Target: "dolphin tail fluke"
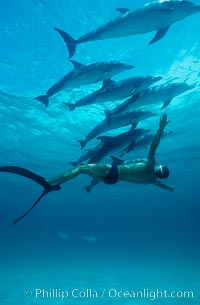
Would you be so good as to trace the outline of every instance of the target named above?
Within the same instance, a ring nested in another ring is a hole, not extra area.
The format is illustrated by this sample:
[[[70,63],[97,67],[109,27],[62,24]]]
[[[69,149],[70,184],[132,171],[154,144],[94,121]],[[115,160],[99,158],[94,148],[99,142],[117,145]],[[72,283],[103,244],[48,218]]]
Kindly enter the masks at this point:
[[[86,144],[87,146],[87,141],[85,140],[78,140],[77,142],[81,145],[81,149],[85,148]]]
[[[72,58],[76,50],[77,41],[74,39],[68,34],[62,30],[57,28],[54,28],[61,36],[65,42],[68,49],[69,54],[69,58]]]
[[[46,95],[43,95],[39,96],[33,99],[36,100],[37,100],[41,102],[42,103],[47,107],[49,103],[49,97]]]
[[[88,195],[91,191],[92,189],[92,188],[90,185],[85,187],[84,188]]]
[[[110,110],[106,110],[104,111],[106,118],[107,127],[109,127],[111,123],[112,115]]]
[[[72,111],[76,108],[75,104],[64,102],[63,103],[64,105],[68,107],[70,111]]]
[[[12,166],[2,166],[4,167],[0,167],[0,172],[4,172],[11,173],[30,179],[34,181],[38,184],[42,186],[44,189],[43,193],[40,196],[29,210],[24,214],[18,218],[13,222],[13,225],[17,223],[32,211],[33,209],[37,204],[46,194],[51,192],[54,191],[60,190],[60,186],[58,185],[52,185],[45,180],[46,179],[26,169],[20,167]]]

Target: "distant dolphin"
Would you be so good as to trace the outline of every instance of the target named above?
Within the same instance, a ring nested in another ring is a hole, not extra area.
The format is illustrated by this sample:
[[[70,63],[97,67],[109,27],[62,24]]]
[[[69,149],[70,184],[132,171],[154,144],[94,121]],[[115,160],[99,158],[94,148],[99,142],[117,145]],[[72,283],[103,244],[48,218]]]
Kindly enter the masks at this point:
[[[120,73],[135,67],[133,65],[129,65],[116,61],[104,62],[96,63],[88,65],[85,65],[73,60],[70,60],[74,67],[74,69],[53,85],[49,88],[45,95],[42,95],[35,98],[34,99],[38,100],[48,107],[49,102],[49,98],[61,91],[66,90],[70,88],[75,88],[86,85],[91,84],[110,79],[114,76]]]
[[[86,151],[85,153],[80,156],[78,160],[73,162],[70,162],[68,163],[75,167],[80,164],[83,163],[84,163],[88,160],[92,158],[92,157],[101,146],[101,142],[100,144],[98,144],[95,148],[87,150]]]
[[[87,241],[91,242],[95,242],[99,239],[98,238],[94,236],[84,235],[83,234],[82,238]]]
[[[133,124],[129,130],[116,136],[99,136],[97,139],[101,140],[102,144],[101,146],[90,159],[87,164],[91,164],[97,163],[104,159],[106,156],[111,155],[114,151],[114,153],[118,152],[118,154],[121,150],[126,149],[127,154],[134,146],[137,141],[137,140],[141,135],[146,133],[147,131],[143,129],[136,129],[137,124]]]
[[[69,52],[70,59],[74,54],[76,50],[76,46],[79,44],[91,41],[100,40],[135,35],[156,31],[155,37],[151,40],[150,44],[154,43],[163,38],[169,29],[171,25],[193,14],[200,12],[200,6],[193,3],[189,1],[181,1],[170,0],[166,1],[155,2],[147,4],[142,8],[135,10],[131,10],[127,8],[123,8],[115,9],[122,14],[116,18],[92,31],[82,36],[76,40],[72,38],[69,34],[57,28],[54,29],[61,35],[65,42]]]
[[[112,120],[112,116],[115,116],[114,117],[118,114],[122,113],[125,111],[130,111],[138,107],[140,107],[153,104],[162,103],[163,103],[161,109],[163,109],[168,106],[175,97],[189,90],[191,90],[195,87],[192,85],[188,85],[185,83],[171,83],[167,84],[161,85],[145,89],[143,92],[136,94],[129,98],[124,102],[112,110],[111,111],[107,110],[105,112],[107,118],[107,122],[109,126],[109,121]]]
[[[61,232],[58,233],[58,237],[60,237],[62,239],[69,239],[71,236],[61,231]]]
[[[94,92],[82,98],[75,103],[74,104],[70,103],[63,103],[69,107],[70,111],[72,111],[76,108],[85,106],[93,104],[101,103],[110,101],[123,99],[132,95],[137,92],[145,89],[149,86],[158,81],[162,79],[162,77],[144,76],[145,77],[140,76],[142,77],[133,77],[116,82],[112,80],[105,80],[102,87]]]
[[[129,153],[131,153],[133,151],[135,152],[140,149],[149,146],[153,139],[156,133],[153,133],[149,131],[147,131],[147,132],[141,135],[137,140],[134,146],[133,145],[131,149],[129,149]],[[172,134],[172,131],[164,131],[162,138],[163,136],[163,138],[167,137]],[[119,155],[120,158],[124,157],[127,153],[127,149],[125,149],[121,151]]]
[[[86,140],[82,140],[78,141],[80,144],[82,149],[86,146],[88,142],[95,138],[99,135],[105,132],[115,129],[130,125],[133,123],[137,123],[140,121],[147,119],[156,115],[156,114],[149,111],[133,110],[129,112],[123,112],[113,115],[112,116],[108,126],[107,121],[107,119],[105,119],[89,132],[85,139]]]

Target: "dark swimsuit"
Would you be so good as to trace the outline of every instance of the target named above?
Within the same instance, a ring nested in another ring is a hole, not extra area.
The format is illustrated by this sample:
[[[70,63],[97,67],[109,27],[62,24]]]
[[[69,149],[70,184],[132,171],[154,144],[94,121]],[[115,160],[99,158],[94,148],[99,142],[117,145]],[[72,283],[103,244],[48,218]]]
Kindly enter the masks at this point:
[[[104,180],[103,180],[105,184],[109,184],[110,185],[115,184],[117,183],[119,179],[119,175],[118,166],[114,164],[113,164],[109,172],[104,178]]]

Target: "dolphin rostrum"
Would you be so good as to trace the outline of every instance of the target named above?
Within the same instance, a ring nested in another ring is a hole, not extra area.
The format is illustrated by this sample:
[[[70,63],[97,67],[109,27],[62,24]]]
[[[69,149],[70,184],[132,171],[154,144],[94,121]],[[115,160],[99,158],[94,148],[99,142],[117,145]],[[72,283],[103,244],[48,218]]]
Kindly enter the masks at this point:
[[[76,40],[69,35],[65,32],[55,27],[55,29],[61,36],[65,42],[68,49],[70,59],[73,56],[76,50],[76,46],[83,43],[92,41],[108,39],[147,33],[151,32],[156,31],[156,35],[150,42],[150,44],[154,43],[163,38],[169,29],[171,25],[193,14],[200,12],[200,5],[196,5],[190,1],[170,0],[162,1],[150,3],[139,9],[135,10],[131,10],[127,8],[122,8],[116,9],[120,14],[120,16],[103,25],[92,31],[82,36]]]
[[[49,98],[61,91],[69,89],[87,85],[110,79],[114,76],[120,73],[130,69],[134,68],[134,66],[125,64],[118,61],[103,62],[86,65],[83,64],[74,60],[71,60],[72,65],[73,63],[74,69],[67,74],[57,82],[48,89],[45,95],[42,95],[35,98],[47,106],[49,102]]]
[[[161,109],[163,109],[168,106],[175,97],[189,90],[191,90],[195,87],[192,85],[188,85],[185,83],[167,83],[167,84],[156,86],[151,87],[146,89],[142,92],[135,94],[122,103],[112,110],[106,110],[105,112],[107,120],[107,122],[108,126],[111,119],[112,121],[112,116],[115,116],[114,117],[118,114],[122,113],[125,111],[130,111],[138,107],[140,107],[154,104],[163,103]]]
[[[102,87],[94,92],[82,98],[75,103],[74,104],[70,103],[63,103],[68,106],[70,111],[72,111],[76,108],[94,104],[117,100],[123,99],[129,97],[135,93],[145,89],[154,83],[162,79],[162,77],[144,76],[140,76],[142,77],[133,77],[116,82],[112,80],[105,80]]]
[[[156,114],[149,111],[135,110],[133,110],[129,112],[123,112],[113,115],[110,121],[108,126],[107,121],[107,119],[105,119],[90,131],[84,140],[77,141],[80,143],[82,149],[86,146],[88,142],[95,138],[99,135],[105,132],[115,129],[130,125],[133,123],[137,123],[140,121],[147,119],[151,117],[156,116]]]

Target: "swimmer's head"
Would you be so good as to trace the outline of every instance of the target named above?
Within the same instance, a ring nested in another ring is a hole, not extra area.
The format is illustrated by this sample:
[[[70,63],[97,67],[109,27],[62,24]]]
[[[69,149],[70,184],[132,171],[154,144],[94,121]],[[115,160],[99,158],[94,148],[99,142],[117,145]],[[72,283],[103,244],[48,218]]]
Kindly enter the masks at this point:
[[[160,179],[164,179],[168,178],[169,174],[170,174],[169,170],[167,166],[160,165],[156,165],[155,167],[155,171],[156,177]]]

